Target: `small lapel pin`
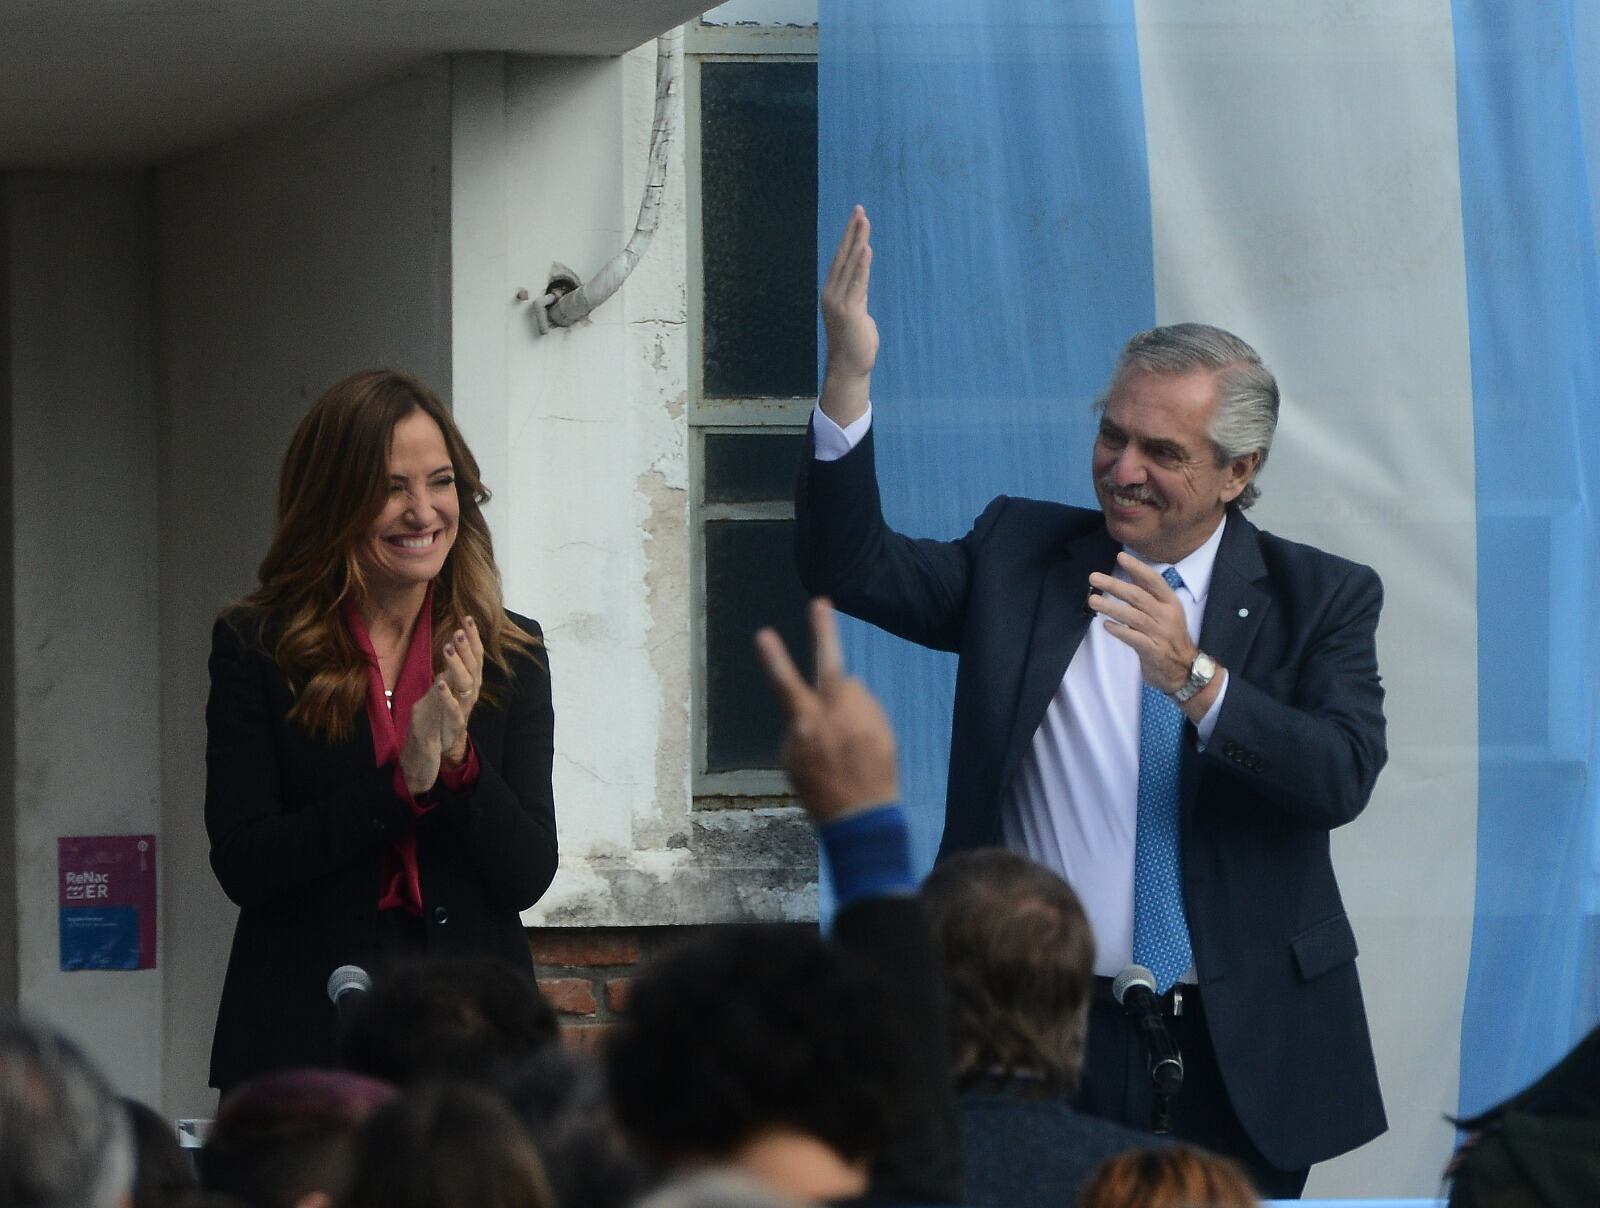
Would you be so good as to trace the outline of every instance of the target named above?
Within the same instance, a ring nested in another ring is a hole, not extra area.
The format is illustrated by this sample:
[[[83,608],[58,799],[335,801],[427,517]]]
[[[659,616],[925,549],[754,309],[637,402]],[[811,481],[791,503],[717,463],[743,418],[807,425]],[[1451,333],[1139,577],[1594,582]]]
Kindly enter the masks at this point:
[[[1249,608],[1241,607],[1238,611],[1238,616],[1241,618],[1246,618],[1249,614]]]

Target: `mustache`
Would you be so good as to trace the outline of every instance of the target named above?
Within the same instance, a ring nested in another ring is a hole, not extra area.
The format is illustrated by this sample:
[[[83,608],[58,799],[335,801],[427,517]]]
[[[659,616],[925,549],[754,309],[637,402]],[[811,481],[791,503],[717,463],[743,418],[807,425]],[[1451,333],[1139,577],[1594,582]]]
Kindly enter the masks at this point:
[[[1140,503],[1158,502],[1156,494],[1145,484],[1129,486],[1119,486],[1110,476],[1102,476],[1098,482],[1099,488],[1109,494],[1116,494]]]

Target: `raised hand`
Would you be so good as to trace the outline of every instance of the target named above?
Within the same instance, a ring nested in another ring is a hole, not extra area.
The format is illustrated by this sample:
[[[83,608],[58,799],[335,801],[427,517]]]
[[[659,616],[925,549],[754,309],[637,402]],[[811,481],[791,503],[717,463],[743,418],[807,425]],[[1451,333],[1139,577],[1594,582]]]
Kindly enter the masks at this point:
[[[871,269],[870,223],[862,206],[855,206],[822,287],[821,306],[827,349],[826,367],[820,403],[827,416],[843,427],[865,414],[869,400],[871,375],[880,343],[876,324],[868,310],[868,291]]]
[[[780,759],[811,820],[819,826],[861,809],[899,800],[894,734],[880,704],[862,682],[845,674],[834,612],[827,599],[813,600],[810,613],[814,638],[816,685],[808,684],[795,666],[780,636],[769,627],[756,634],[756,646],[779,701],[789,721]]]

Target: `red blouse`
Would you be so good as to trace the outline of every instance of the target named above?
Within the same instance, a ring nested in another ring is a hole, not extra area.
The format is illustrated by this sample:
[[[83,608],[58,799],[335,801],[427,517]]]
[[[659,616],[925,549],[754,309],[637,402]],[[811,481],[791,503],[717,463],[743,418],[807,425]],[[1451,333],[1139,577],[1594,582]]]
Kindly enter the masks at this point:
[[[369,661],[367,712],[378,767],[394,764],[393,781],[395,792],[419,818],[437,805],[424,792],[419,799],[406,785],[399,758],[414,706],[432,686],[432,588],[430,584],[413,629],[413,633],[391,697],[386,696],[380,665],[362,616],[352,599],[344,602],[344,617],[354,639]],[[380,861],[379,910],[399,908],[421,917],[422,899],[417,859],[415,832],[409,832],[387,846]],[[469,737],[466,757],[457,768],[440,767],[440,779],[452,792],[475,784],[479,774],[478,757]]]

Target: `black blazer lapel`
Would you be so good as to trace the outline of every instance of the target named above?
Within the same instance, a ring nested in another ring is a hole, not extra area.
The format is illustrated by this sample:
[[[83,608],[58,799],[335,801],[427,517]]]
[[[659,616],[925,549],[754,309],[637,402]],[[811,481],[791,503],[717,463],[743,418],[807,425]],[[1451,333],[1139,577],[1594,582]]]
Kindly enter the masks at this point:
[[[1088,575],[1096,570],[1110,572],[1121,547],[1100,524],[1091,531],[1067,543],[1062,555],[1043,572],[1031,632],[1018,634],[1018,639],[1026,643],[1026,661],[997,785],[997,800],[1004,795],[1093,616],[1086,603],[1089,592]]]

